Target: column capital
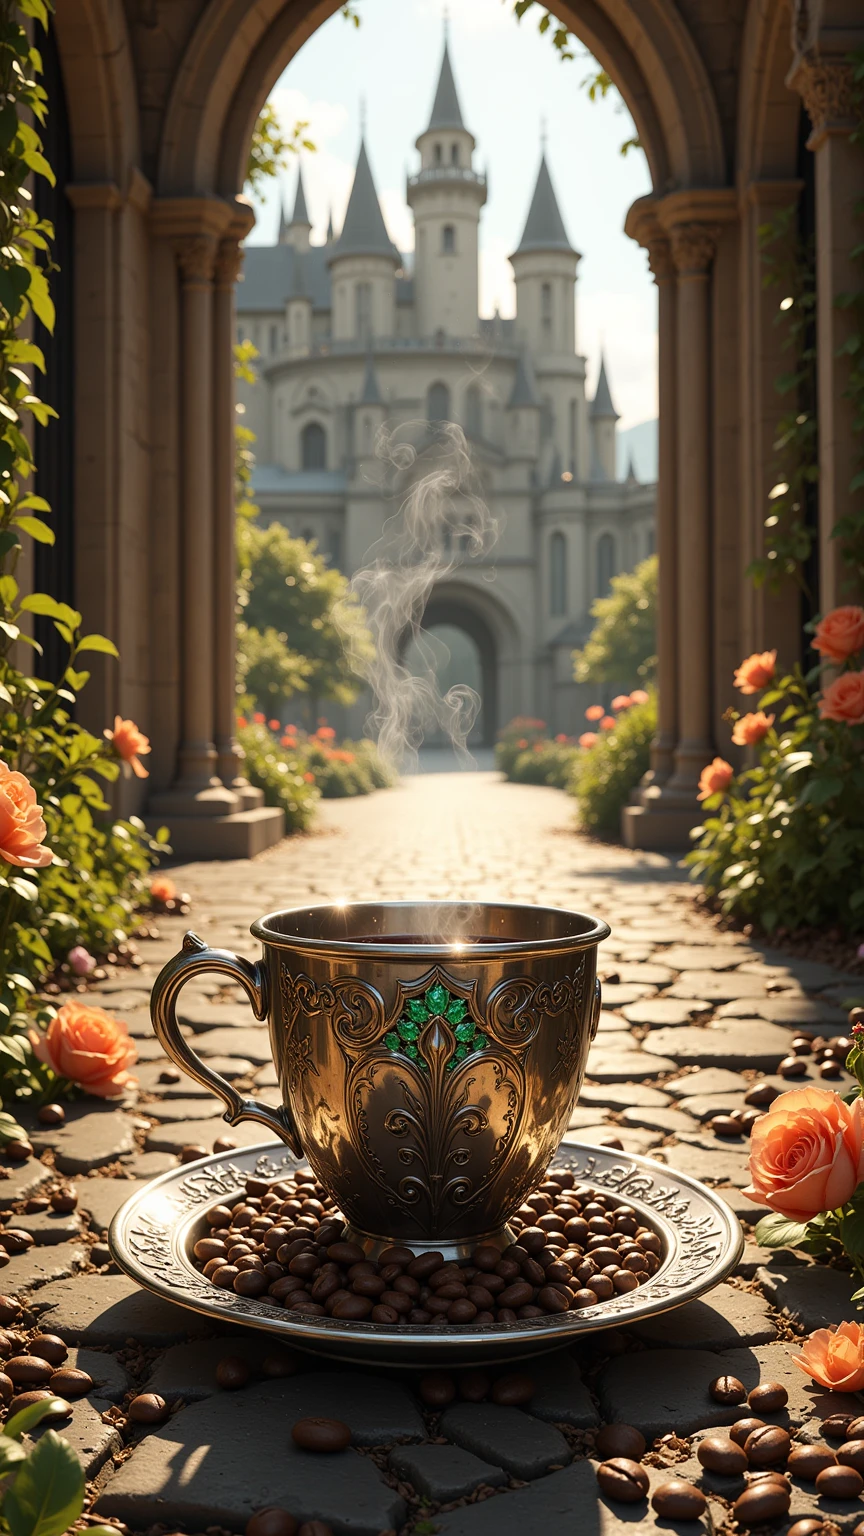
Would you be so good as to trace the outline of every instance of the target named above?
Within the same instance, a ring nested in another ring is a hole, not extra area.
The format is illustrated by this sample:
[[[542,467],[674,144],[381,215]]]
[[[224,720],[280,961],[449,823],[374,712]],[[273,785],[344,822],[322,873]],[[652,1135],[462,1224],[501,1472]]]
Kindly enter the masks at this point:
[[[677,273],[683,277],[703,277],[709,273],[716,253],[720,230],[720,225],[697,222],[687,222],[671,226],[670,232],[671,254]]]
[[[233,289],[242,267],[244,253],[239,237],[230,235],[219,241],[215,262],[215,285],[217,289]]]
[[[674,278],[676,269],[673,257],[672,244],[668,237],[658,234],[647,242],[646,246],[649,266],[657,284]]]
[[[213,281],[217,257],[217,243],[214,235],[200,234],[181,236],[175,240],[174,247],[183,281],[184,287],[189,288],[210,286]]]
[[[812,53],[799,56],[789,73],[785,83],[799,94],[812,124],[812,133],[808,145],[813,150],[828,132],[849,134],[860,124],[860,109],[856,101],[856,90],[851,62],[843,58],[822,56]]]

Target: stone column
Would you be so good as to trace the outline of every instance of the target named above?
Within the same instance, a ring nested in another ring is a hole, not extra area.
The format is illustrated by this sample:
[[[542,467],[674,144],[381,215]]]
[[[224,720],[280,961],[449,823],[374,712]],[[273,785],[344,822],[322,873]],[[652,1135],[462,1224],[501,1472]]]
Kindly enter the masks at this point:
[[[214,639],[212,656],[214,699],[214,733],[218,773],[224,784],[236,789],[246,785],[242,772],[242,754],[234,738],[235,704],[235,509],[234,500],[235,398],[233,369],[234,321],[234,289],[243,259],[239,237],[232,234],[220,241],[215,268],[213,332],[214,398],[214,449],[213,453],[214,499],[213,582]]]
[[[698,222],[687,222],[671,226],[671,253],[677,273],[677,449],[678,741],[675,752],[674,771],[667,788],[685,803],[694,803],[700,772],[712,756],[711,495],[710,413],[711,349],[711,272],[720,226]]]
[[[213,284],[217,247],[215,235],[202,232],[177,238],[175,246],[181,278],[181,362],[180,393],[182,428],[180,455],[181,501],[181,603],[182,713],[178,779],[171,797],[186,815],[222,815],[237,808],[237,797],[219,780],[214,740],[215,698],[213,667],[214,645],[214,578],[213,459],[214,455]]]
[[[658,289],[658,471],[656,524],[659,579],[657,641],[658,655],[658,730],[651,747],[651,766],[645,783],[663,786],[672,776],[675,750],[678,740],[678,603],[676,486],[677,476],[675,421],[676,417],[676,305],[676,274],[669,240],[657,234],[648,244],[649,263]]]
[[[856,326],[855,311],[837,305],[840,294],[860,289],[860,269],[851,252],[860,240],[860,220],[857,209],[864,192],[864,159],[860,145],[852,144],[851,135],[861,119],[853,98],[852,66],[846,54],[864,43],[864,26],[845,36],[843,52],[832,56],[821,51],[818,31],[806,51],[798,55],[786,82],[800,93],[813,128],[807,146],[815,155],[816,187],[817,370],[819,414],[819,608],[823,612],[840,603],[860,600],[853,574],[842,558],[842,542],[831,536],[837,521],[862,508],[862,491],[854,493],[849,488],[859,466],[852,402],[846,397],[850,360],[842,348]]]

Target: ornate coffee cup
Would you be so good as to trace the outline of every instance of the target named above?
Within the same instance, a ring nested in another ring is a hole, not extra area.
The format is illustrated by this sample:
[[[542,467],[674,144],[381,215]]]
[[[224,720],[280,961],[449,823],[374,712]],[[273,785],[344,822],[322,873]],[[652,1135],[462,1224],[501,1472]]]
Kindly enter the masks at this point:
[[[601,919],[562,910],[509,904],[357,903],[275,912],[252,925],[264,957],[253,963],[207,946],[191,932],[157,979],[151,998],[152,1025],[165,1051],[178,1067],[223,1099],[228,1123],[257,1120],[308,1162],[368,1251],[392,1241],[453,1252],[482,1240],[510,1241],[505,1224],[538,1182],[565,1133],[579,1090],[601,1010],[596,947],[611,931]],[[178,995],[185,982],[206,971],[244,987],[258,1019],[268,1018],[272,1052],[283,1101],[278,1109],[244,1097],[197,1055],[175,1018]]]

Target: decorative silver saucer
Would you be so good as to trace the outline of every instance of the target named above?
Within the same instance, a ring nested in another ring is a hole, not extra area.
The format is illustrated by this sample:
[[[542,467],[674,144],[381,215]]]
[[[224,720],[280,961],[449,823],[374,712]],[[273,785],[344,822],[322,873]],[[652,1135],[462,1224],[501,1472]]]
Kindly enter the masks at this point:
[[[193,1243],[208,1230],[204,1214],[211,1205],[229,1203],[242,1194],[247,1177],[282,1179],[301,1165],[281,1144],[275,1143],[211,1156],[163,1174],[125,1203],[112,1222],[108,1241],[115,1261],[138,1283],[159,1295],[211,1318],[214,1324],[236,1323],[276,1333],[286,1344],[345,1360],[372,1360],[392,1366],[507,1361],[547,1351],[604,1328],[623,1325],[676,1308],[716,1286],[734,1269],[744,1245],[740,1225],[725,1203],[705,1186],[652,1160],[571,1141],[562,1145],[551,1166],[571,1170],[577,1180],[619,1194],[661,1238],[665,1256],[656,1274],[645,1285],[584,1310],[485,1327],[425,1325],[401,1327],[307,1316],[213,1287],[195,1267],[191,1254]]]

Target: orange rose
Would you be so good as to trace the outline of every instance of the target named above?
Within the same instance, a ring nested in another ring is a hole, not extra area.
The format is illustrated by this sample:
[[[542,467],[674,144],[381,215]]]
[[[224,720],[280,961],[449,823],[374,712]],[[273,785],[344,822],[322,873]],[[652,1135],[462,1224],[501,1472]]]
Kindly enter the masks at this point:
[[[732,737],[733,743],[743,746],[756,745],[764,739],[774,722],[775,718],[774,714],[766,715],[762,710],[754,713],[749,713],[740,718],[735,724]]]
[[[630,707],[633,701],[631,695],[619,695],[612,699],[611,708],[616,711],[621,711]]]
[[[821,1213],[839,1208],[851,1198],[864,1175],[864,1101],[859,1099],[848,1105],[835,1091],[806,1087],[779,1095],[768,1112],[755,1122],[751,1134],[749,1161],[751,1183],[745,1192],[751,1199],[758,1199],[794,1221],[805,1222]]]
[[[864,1331],[858,1322],[847,1321],[834,1328],[819,1329],[810,1334],[802,1347],[801,1355],[792,1355],[792,1360],[802,1371],[828,1390],[850,1393],[860,1391],[864,1385]]]
[[[43,868],[53,861],[54,856],[51,850],[41,844],[48,833],[34,789],[24,774],[9,769],[5,762],[0,761],[0,858],[9,864],[28,869]]]
[[[817,624],[813,646],[826,660],[842,664],[864,647],[864,607],[853,605],[845,605],[832,610]]]
[[[605,711],[602,705],[595,705],[588,707],[585,711],[585,718],[589,721],[598,721],[603,718]]]
[[[864,671],[842,673],[824,690],[820,702],[820,717],[824,719],[851,724],[859,724],[864,722]]]
[[[30,1037],[36,1057],[58,1074],[81,1086],[90,1094],[105,1098],[118,1095],[132,1080],[127,1069],[136,1060],[137,1052],[134,1042],[130,1040],[126,1025],[100,1009],[71,999],[62,1006],[44,1034],[31,1033]]]
[[[150,883],[150,892],[152,900],[159,904],[163,904],[175,898],[177,894],[177,889],[173,881],[166,876],[154,876]]]
[[[600,729],[604,731],[609,731],[614,730],[617,722],[613,716],[605,715],[600,720]]]
[[[598,737],[596,733],[592,732],[586,732],[579,736],[579,745],[584,749],[592,748],[596,744]]]
[[[753,694],[766,687],[773,679],[775,671],[777,652],[754,653],[744,660],[734,675],[734,685],[743,694]]]
[[[630,697],[631,703],[637,705],[646,704],[649,700],[649,693],[641,689],[636,689],[631,692]]]
[[[139,761],[139,755],[148,755],[151,750],[149,739],[140,731],[134,722],[116,715],[113,731],[106,728],[103,733],[125,765],[131,768],[134,774],[140,778],[149,776],[148,771]]]
[[[731,764],[716,756],[710,765],[706,765],[700,776],[698,800],[705,800],[714,794],[724,792],[729,786],[734,776],[734,771]]]

